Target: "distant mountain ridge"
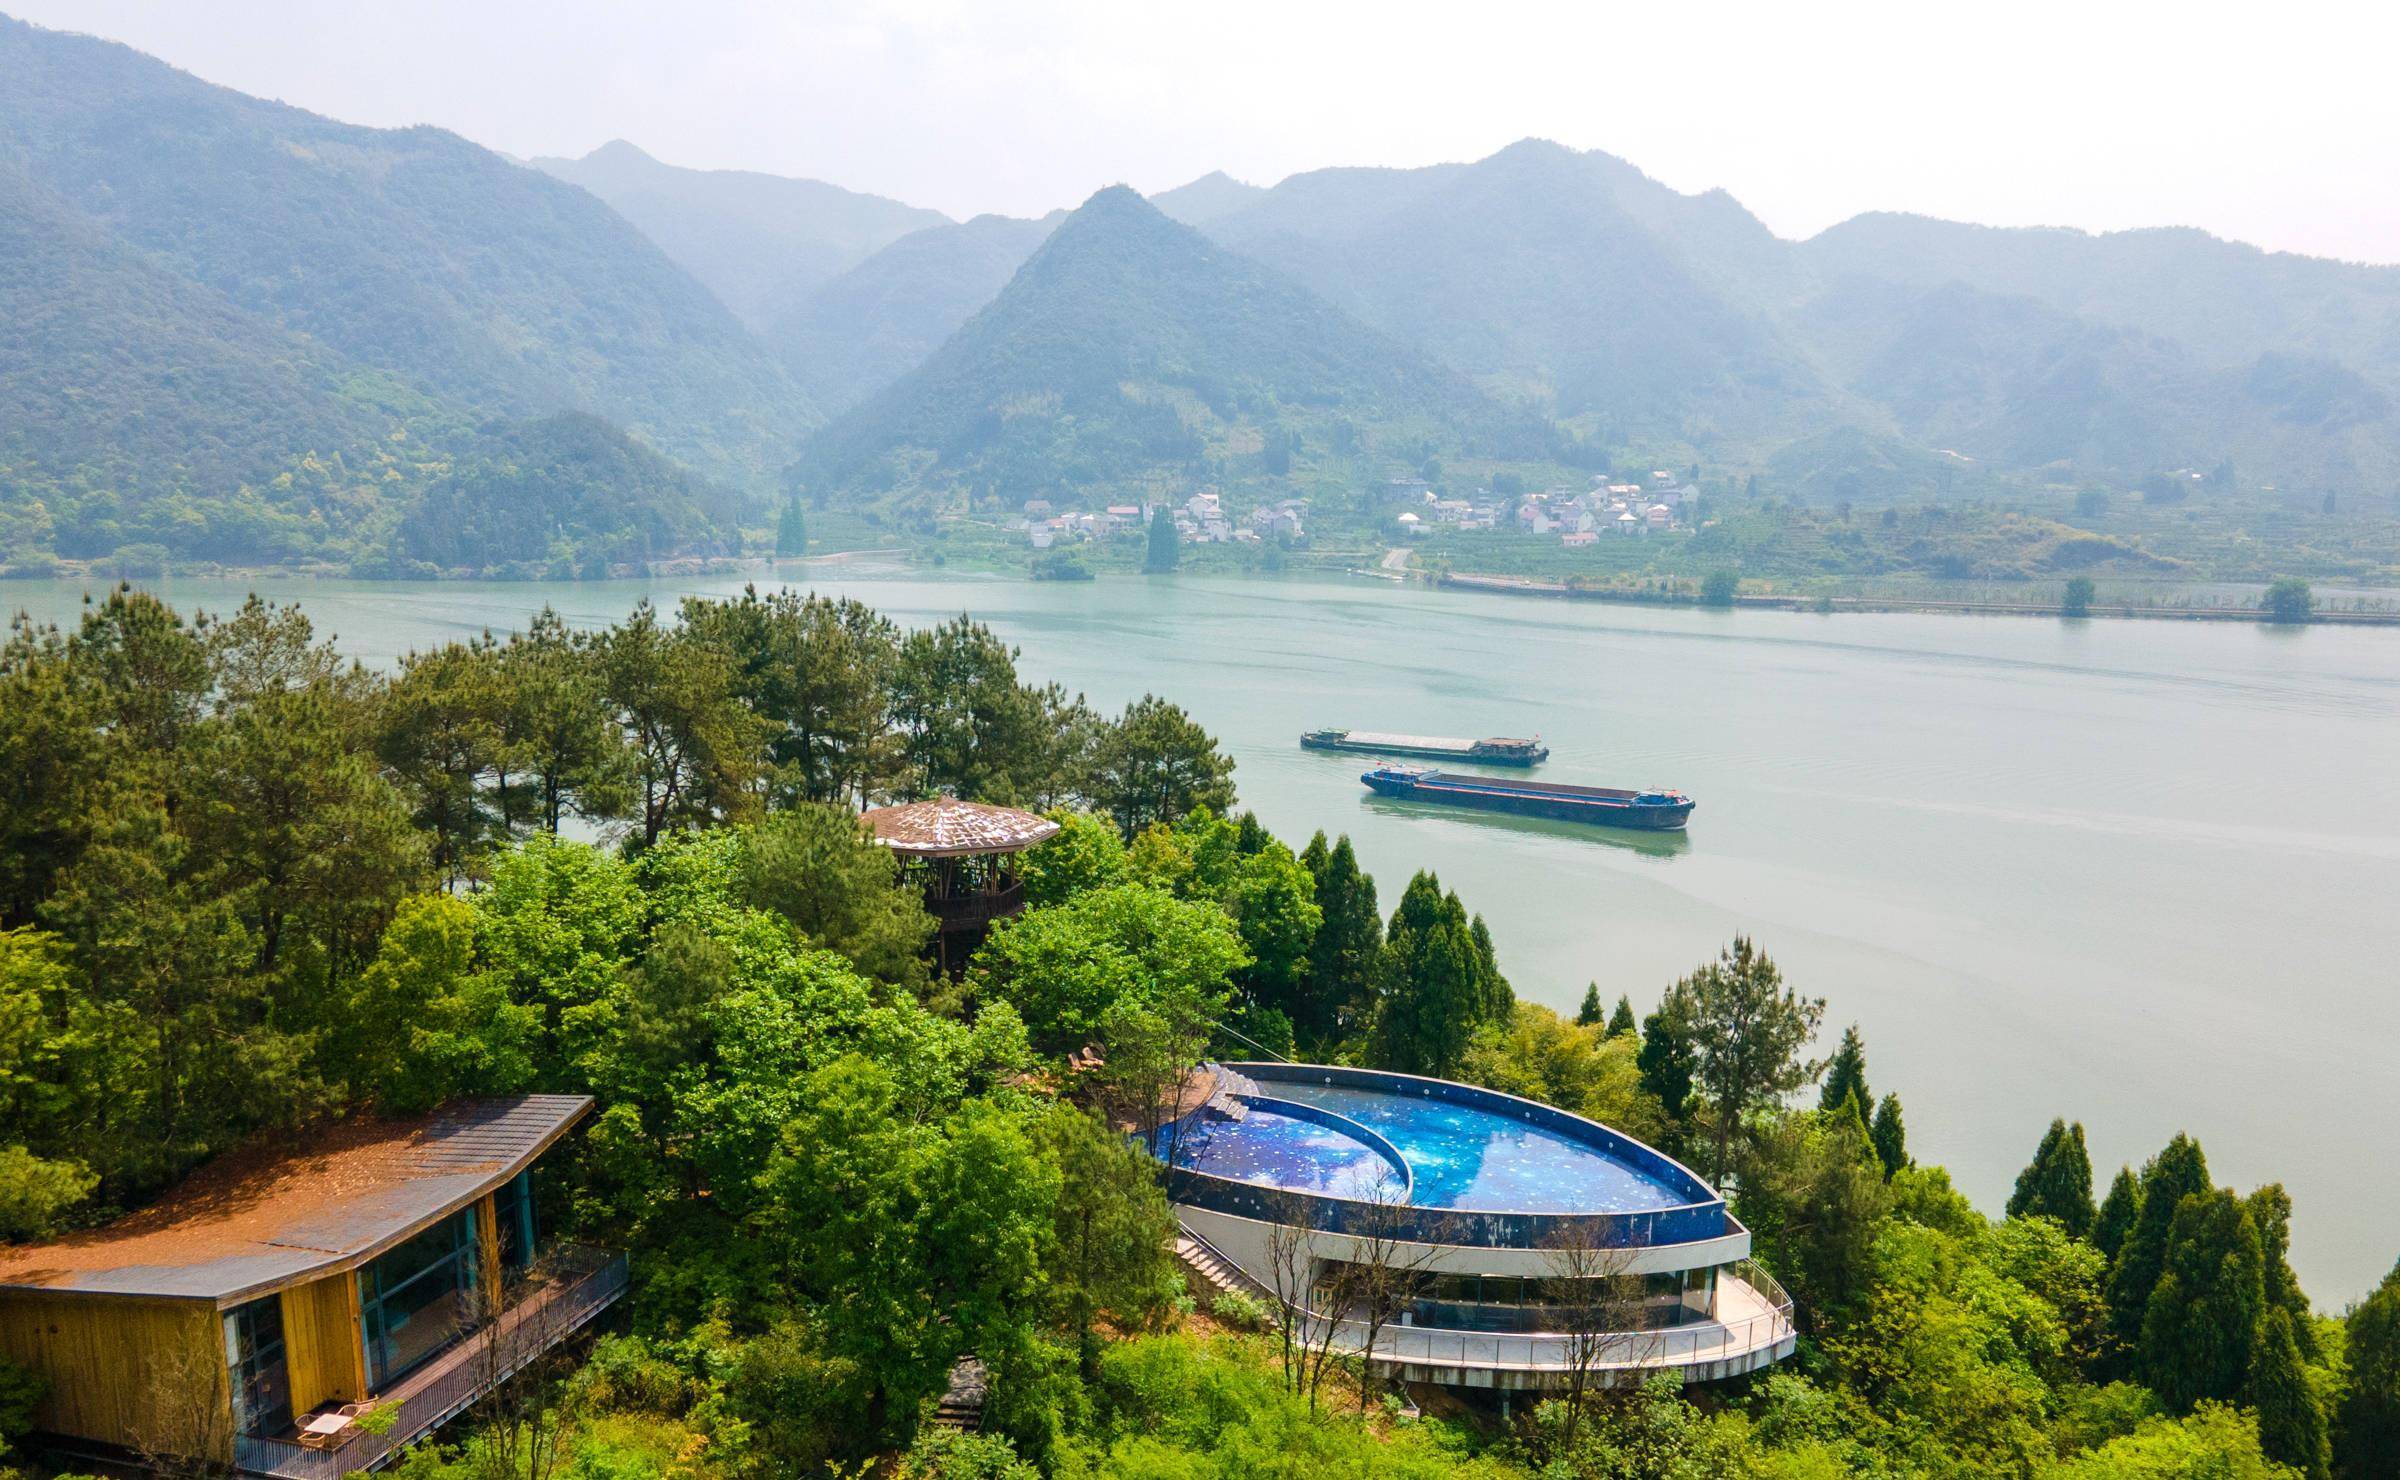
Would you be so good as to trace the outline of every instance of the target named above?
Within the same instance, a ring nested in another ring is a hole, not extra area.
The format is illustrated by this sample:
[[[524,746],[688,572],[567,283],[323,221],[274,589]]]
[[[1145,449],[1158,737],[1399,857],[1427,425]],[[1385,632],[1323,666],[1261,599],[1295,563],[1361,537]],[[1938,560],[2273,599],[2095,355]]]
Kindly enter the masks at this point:
[[[811,498],[894,491],[943,502],[984,498],[1012,508],[1032,492],[1132,487],[1250,446],[1286,421],[1371,435],[1370,428],[1409,425],[1433,441],[1492,440],[1507,436],[1511,419],[1455,373],[1423,361],[1277,273],[1216,245],[1122,186],[1100,191],[1058,226],[999,294],[914,371],[825,428],[794,472]]]
[[[690,169],[664,164],[625,140],[614,140],[577,159],[535,158],[530,166],[581,187],[610,205],[702,283],[741,321],[756,331],[796,309],[820,285],[907,234],[951,223],[942,213],[816,181],[748,171]]]

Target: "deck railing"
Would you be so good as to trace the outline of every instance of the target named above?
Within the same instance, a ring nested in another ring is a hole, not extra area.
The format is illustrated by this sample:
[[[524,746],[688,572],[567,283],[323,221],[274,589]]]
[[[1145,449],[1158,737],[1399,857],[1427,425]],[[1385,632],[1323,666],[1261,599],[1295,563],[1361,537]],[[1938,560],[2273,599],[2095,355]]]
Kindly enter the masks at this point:
[[[1022,912],[1024,902],[1024,887],[1022,881],[1012,881],[998,888],[963,891],[954,895],[927,895],[924,905],[944,930],[958,929],[981,925]]]
[[[397,1404],[396,1422],[384,1435],[353,1428],[345,1441],[331,1448],[312,1448],[286,1439],[241,1435],[234,1439],[237,1471],[286,1480],[329,1480],[382,1467],[402,1450],[452,1418],[595,1318],[622,1294],[628,1279],[624,1253],[566,1244],[551,1251],[536,1267],[534,1286],[502,1310],[498,1316],[374,1399],[378,1404]]]
[[[1729,1268],[1719,1282],[1718,1314],[1690,1324],[1611,1334],[1600,1341],[1588,1370],[1609,1374],[1698,1367],[1779,1351],[1795,1338],[1791,1300],[1774,1278],[1746,1259]],[[1575,1366],[1573,1338],[1562,1333],[1500,1334],[1406,1326],[1387,1323],[1377,1334],[1372,1360],[1396,1365],[1564,1374]],[[1365,1347],[1365,1325],[1353,1319],[1335,1320],[1334,1349],[1356,1355]],[[1313,1338],[1322,1338],[1324,1316],[1308,1315]]]

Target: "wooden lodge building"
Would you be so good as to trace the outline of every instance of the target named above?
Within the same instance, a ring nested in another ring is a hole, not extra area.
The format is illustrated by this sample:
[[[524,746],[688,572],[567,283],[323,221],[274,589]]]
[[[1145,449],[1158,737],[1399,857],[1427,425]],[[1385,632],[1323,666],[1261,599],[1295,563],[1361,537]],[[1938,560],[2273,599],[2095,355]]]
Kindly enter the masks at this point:
[[[526,1095],[454,1102],[421,1119],[349,1121],[211,1162],[154,1205],[108,1226],[43,1244],[0,1248],[0,1354],[48,1380],[34,1426],[47,1446],[96,1459],[194,1459],[247,1474],[318,1480],[376,1468],[592,1319],[625,1288],[624,1256],[544,1239],[532,1183],[538,1163],[593,1107],[588,1096]]]

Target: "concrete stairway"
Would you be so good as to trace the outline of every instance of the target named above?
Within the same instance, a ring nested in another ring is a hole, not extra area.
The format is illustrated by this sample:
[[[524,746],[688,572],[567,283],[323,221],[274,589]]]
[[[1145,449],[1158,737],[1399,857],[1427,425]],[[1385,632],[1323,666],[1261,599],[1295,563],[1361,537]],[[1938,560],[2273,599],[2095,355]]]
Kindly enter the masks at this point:
[[[960,1360],[951,1371],[948,1389],[939,1402],[932,1422],[938,1425],[967,1432],[978,1432],[982,1429],[983,1414],[989,1386],[988,1370],[978,1357],[968,1356]]]

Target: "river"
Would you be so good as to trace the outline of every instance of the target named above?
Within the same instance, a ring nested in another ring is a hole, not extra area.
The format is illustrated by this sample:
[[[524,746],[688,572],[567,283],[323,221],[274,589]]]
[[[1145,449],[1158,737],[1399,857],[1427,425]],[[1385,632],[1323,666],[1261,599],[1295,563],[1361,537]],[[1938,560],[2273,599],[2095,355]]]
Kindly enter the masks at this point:
[[[2053,1114],[2085,1122],[2100,1184],[2183,1129],[2202,1139],[2217,1179],[2242,1188],[2281,1179],[2296,1200],[2293,1264],[2322,1309],[2364,1293],[2400,1249],[2400,633],[2346,628],[1660,609],[1435,591],[1371,580],[1174,578],[1051,584],[816,567],[788,578],[861,598],[912,625],[968,611],[1022,647],[1027,676],[1061,680],[1109,710],[1152,690],[1189,708],[1235,755],[1241,800],[1297,847],[1316,829],[1350,834],[1390,908],[1412,869],[1430,866],[1490,923],[1518,994],[1571,1012],[1589,981],[1642,1007],[1738,932],[1755,936],[1803,991],[1829,999],[1826,1038],[1859,1023],[1875,1090],[1901,1095],[1915,1154],[1948,1165],[1965,1191],[1995,1214]],[[1539,733],[1554,749],[1544,779],[1678,787],[1699,801],[1688,837],[1666,840],[1380,801],[1356,784],[1362,758],[1299,751],[1295,735],[1319,724],[1472,735]],[[522,623],[546,601],[577,624],[615,620],[639,598],[739,589],[740,578],[578,584],[385,584],[265,578],[156,583],[178,605],[229,609],[247,589],[298,601],[350,654],[384,664],[408,648]],[[69,582],[0,582],[6,605],[70,620],[82,590]]]

